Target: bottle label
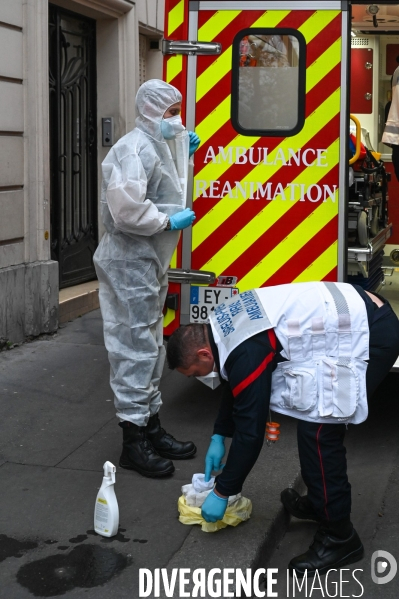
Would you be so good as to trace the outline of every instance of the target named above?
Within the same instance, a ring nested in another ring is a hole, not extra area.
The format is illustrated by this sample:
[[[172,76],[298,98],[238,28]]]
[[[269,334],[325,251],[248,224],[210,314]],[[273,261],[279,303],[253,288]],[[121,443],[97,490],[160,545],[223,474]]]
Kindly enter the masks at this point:
[[[96,504],[95,515],[95,522],[103,524],[107,523],[108,517],[108,507],[107,505],[103,505],[103,503],[108,503],[104,500],[100,499],[99,498]]]

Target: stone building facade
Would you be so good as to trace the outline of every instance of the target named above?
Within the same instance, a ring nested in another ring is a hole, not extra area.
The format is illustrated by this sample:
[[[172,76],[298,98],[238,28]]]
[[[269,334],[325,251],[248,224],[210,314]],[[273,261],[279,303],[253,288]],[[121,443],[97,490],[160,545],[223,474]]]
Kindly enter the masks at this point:
[[[13,343],[57,329],[59,289],[93,279],[92,255],[102,234],[101,218],[98,211],[101,181],[101,163],[112,143],[134,127],[135,115],[134,99],[138,86],[150,77],[162,78],[162,60],[159,43],[162,36],[164,0],[54,0],[49,4],[47,0],[1,0],[0,5],[0,343]]]

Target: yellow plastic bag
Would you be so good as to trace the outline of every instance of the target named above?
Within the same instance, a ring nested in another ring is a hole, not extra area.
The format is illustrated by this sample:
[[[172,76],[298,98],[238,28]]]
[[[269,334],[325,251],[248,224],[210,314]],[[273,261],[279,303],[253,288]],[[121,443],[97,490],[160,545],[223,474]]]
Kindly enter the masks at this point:
[[[178,501],[179,521],[182,523],[187,525],[200,524],[203,532],[215,532],[229,525],[232,526],[236,526],[241,522],[249,519],[252,511],[252,502],[248,499],[241,496],[227,507],[225,514],[222,520],[215,522],[206,522],[201,515],[201,508],[187,505],[184,495],[182,495]]]

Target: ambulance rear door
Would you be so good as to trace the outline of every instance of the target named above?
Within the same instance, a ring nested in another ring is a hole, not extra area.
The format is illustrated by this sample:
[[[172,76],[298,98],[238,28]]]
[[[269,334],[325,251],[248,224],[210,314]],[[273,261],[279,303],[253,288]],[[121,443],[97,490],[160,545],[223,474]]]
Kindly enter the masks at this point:
[[[223,51],[218,55],[189,55],[187,59],[187,92],[186,127],[196,131],[202,141],[196,155],[191,187],[196,220],[193,227],[183,232],[182,267],[188,269],[213,271],[225,287],[207,290],[190,285],[182,285],[181,323],[205,321],[218,302],[236,291],[227,289],[229,285],[242,291],[252,288],[286,283],[316,280],[335,281],[344,279],[346,258],[345,196],[347,175],[348,87],[348,3],[337,1],[205,1],[189,2],[189,40],[220,43]]]

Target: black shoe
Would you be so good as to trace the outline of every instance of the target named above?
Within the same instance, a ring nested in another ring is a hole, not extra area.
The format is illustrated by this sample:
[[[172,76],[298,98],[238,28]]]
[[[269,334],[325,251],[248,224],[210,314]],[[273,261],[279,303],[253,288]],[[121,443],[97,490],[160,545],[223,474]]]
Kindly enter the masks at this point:
[[[196,446],[191,441],[185,442],[178,442],[173,436],[169,434],[161,427],[158,413],[150,417],[146,427],[146,435],[157,453],[164,458],[175,459],[187,459],[193,457],[196,452]]]
[[[294,570],[301,576],[314,574],[317,569],[319,574],[325,573],[328,569],[340,568],[348,564],[356,562],[362,558],[364,554],[364,549],[359,537],[354,528],[348,538],[342,539],[333,536],[325,530],[319,529],[316,533],[313,542],[306,553],[292,559],[289,564],[289,570]]]
[[[319,521],[321,519],[316,513],[307,496],[300,496],[293,488],[287,488],[281,492],[281,501],[288,512],[293,516],[300,519]]]
[[[155,451],[151,443],[146,436],[146,431],[145,427],[140,427],[129,422],[129,427],[123,427],[123,450],[119,462],[119,466],[126,469],[135,470],[144,476],[153,478],[157,478],[167,476],[173,473],[175,469],[173,464],[170,460],[160,457]]]

